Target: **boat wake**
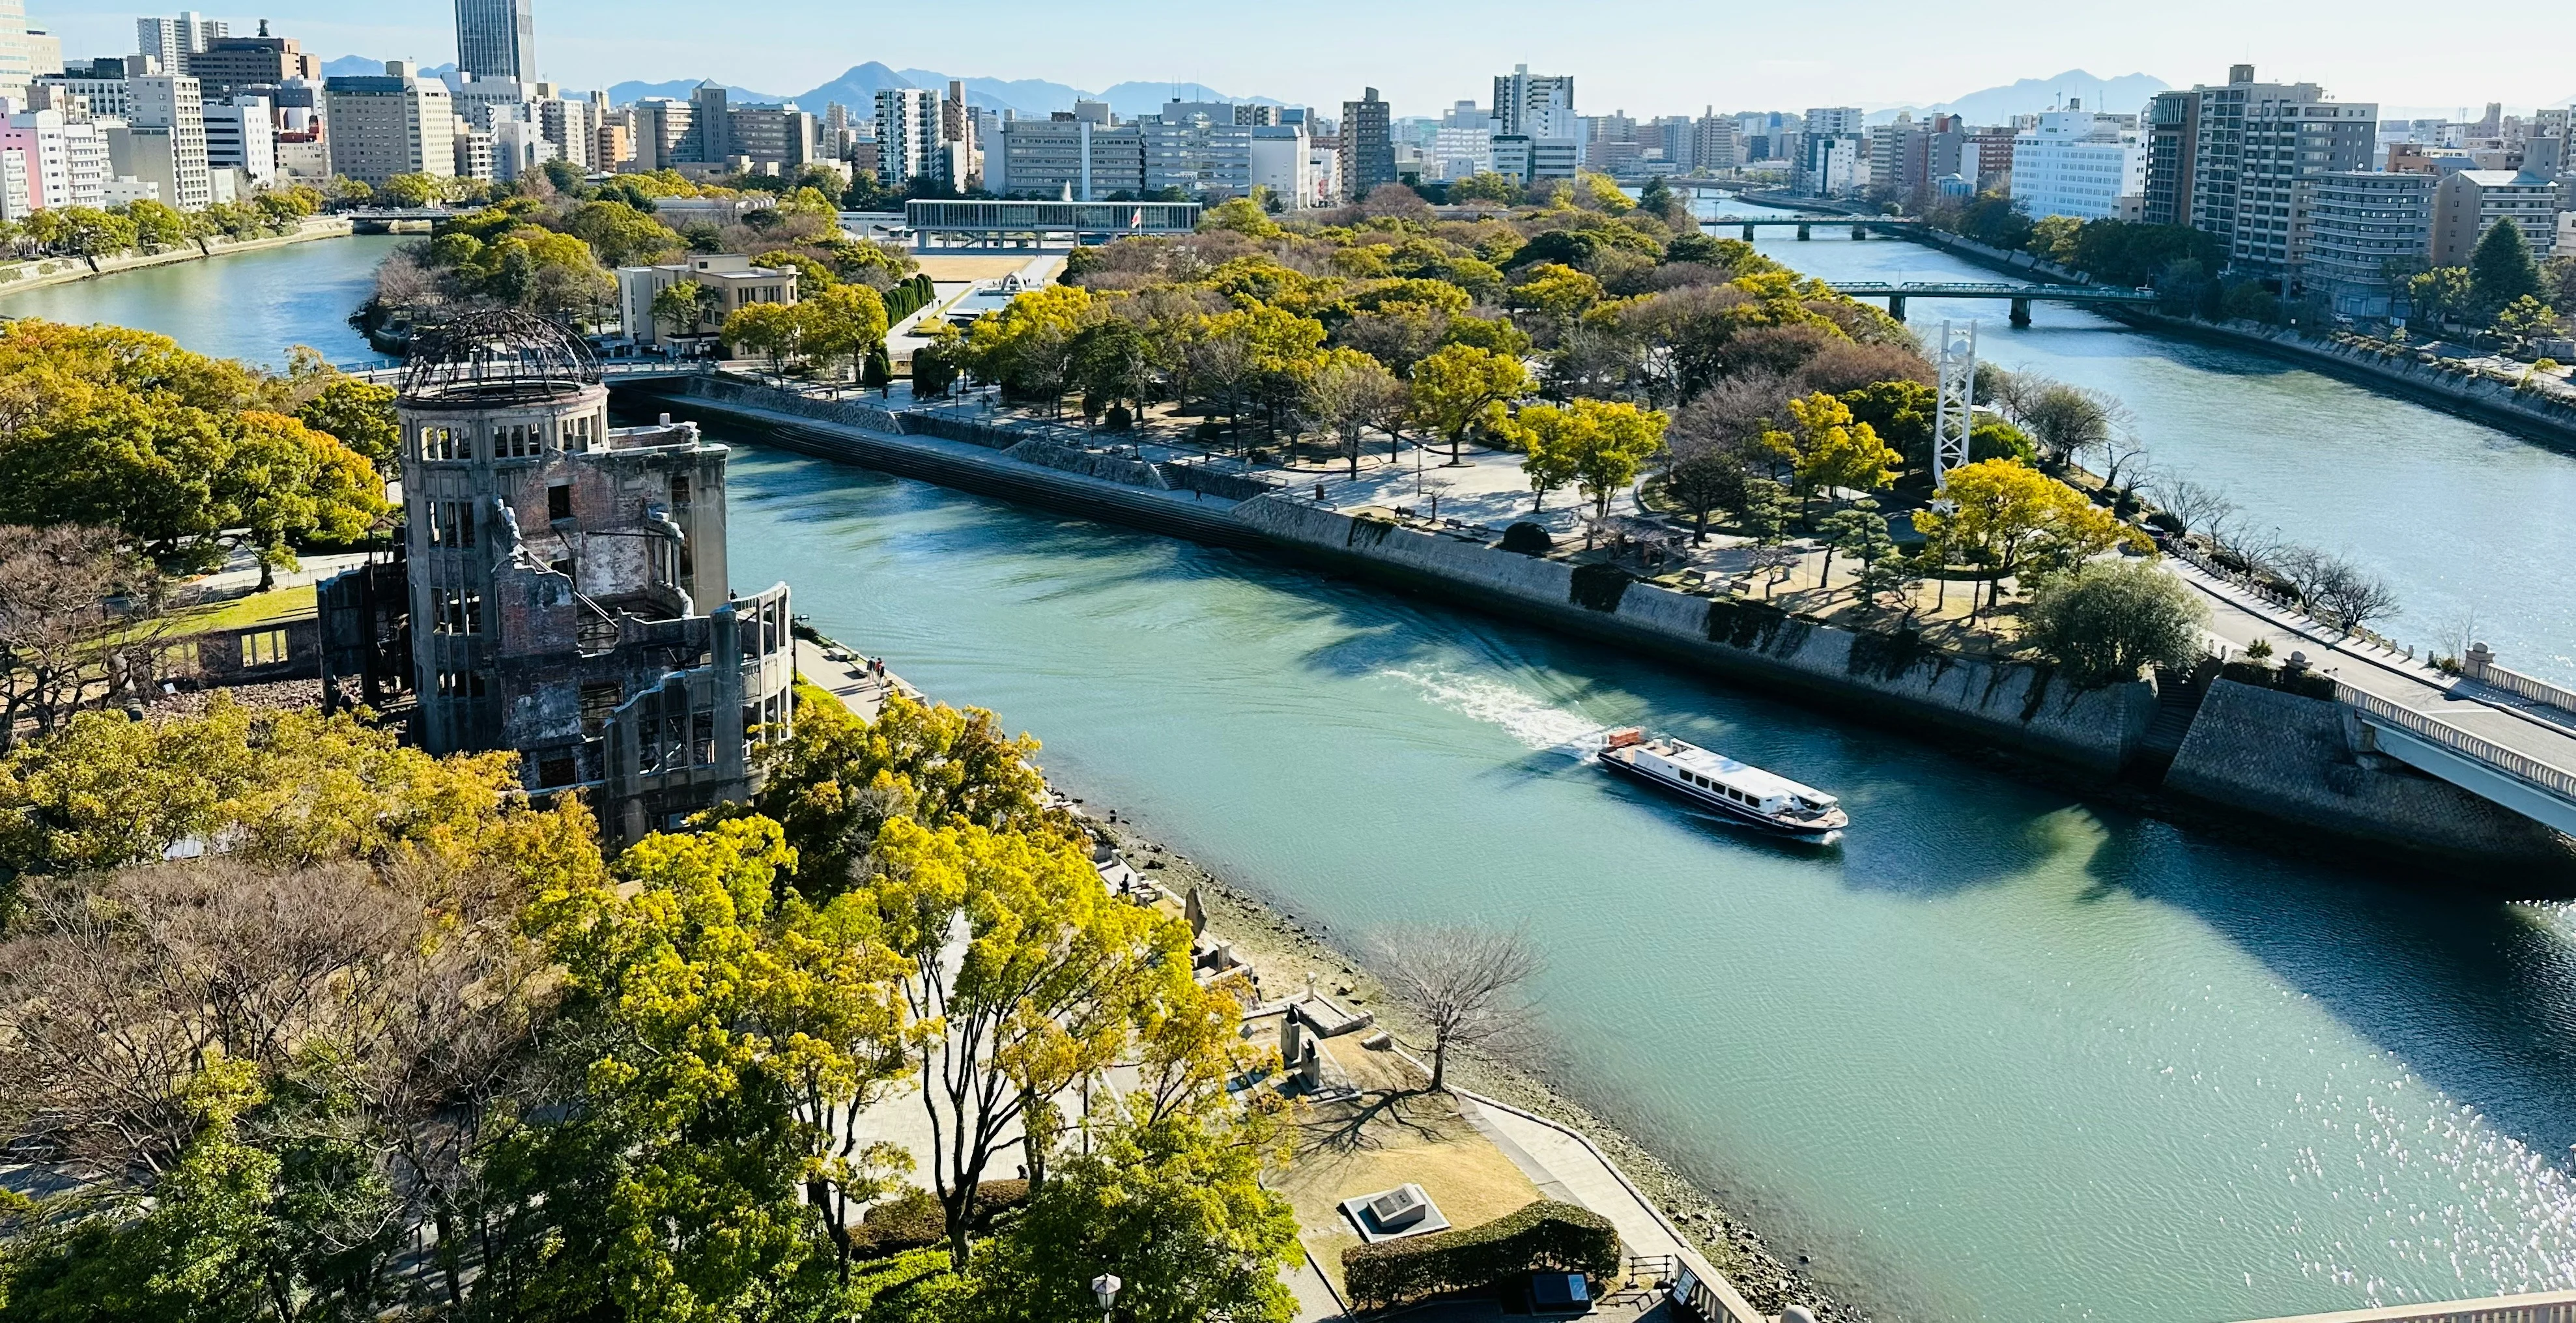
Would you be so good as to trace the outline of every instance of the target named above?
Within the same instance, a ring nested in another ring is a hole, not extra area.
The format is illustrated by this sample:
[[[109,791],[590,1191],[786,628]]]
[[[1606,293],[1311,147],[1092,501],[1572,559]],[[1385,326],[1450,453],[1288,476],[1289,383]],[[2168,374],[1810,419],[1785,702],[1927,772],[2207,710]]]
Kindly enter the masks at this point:
[[[1534,695],[1504,683],[1445,670],[1390,668],[1380,673],[1413,686],[1431,705],[1502,729],[1515,740],[1533,750],[1559,750],[1586,762],[1596,758],[1602,748],[1608,728],[1577,712],[1555,707]]]

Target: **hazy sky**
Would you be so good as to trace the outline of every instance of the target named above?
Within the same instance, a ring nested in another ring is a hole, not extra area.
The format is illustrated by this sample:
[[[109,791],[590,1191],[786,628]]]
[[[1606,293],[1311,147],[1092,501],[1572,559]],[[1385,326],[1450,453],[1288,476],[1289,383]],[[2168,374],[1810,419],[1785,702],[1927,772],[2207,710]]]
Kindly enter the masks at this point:
[[[2264,77],[2323,82],[2337,97],[2436,111],[2499,100],[2518,108],[2576,98],[2576,8],[2546,3],[2502,15],[2460,10],[2456,36],[2429,31],[2436,11],[2396,0],[2347,0],[2325,8],[2212,0],[2167,0],[2154,6],[1850,0],[1835,5],[1636,0],[1621,4],[1481,0],[1314,0],[1302,5],[1194,5],[1132,0],[958,0],[857,5],[847,0],[535,0],[542,75],[583,89],[629,79],[709,78],[791,96],[868,60],[970,76],[1047,79],[1092,89],[1127,80],[1196,80],[1224,92],[1330,106],[1374,84],[1405,114],[1432,113],[1460,98],[1487,99],[1492,75],[1527,61],[1535,71],[1576,75],[1578,110],[1638,114],[1935,102],[2001,83],[2080,69],[2105,77],[2141,71],[2178,85],[2223,80],[2228,63],[2252,60]],[[204,10],[246,33],[260,15],[326,58],[352,54],[440,63],[453,58],[452,7],[437,0],[261,0],[263,11]],[[132,0],[29,0],[29,23],[61,33],[69,58],[134,50]]]

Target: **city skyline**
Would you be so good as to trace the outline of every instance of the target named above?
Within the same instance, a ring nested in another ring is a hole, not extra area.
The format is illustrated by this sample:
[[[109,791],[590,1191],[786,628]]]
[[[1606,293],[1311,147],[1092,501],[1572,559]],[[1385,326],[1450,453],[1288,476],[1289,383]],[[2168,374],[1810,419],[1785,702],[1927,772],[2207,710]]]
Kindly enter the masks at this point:
[[[1554,14],[1532,5],[1470,8],[1443,0],[1395,12],[1333,3],[1285,31],[1253,18],[1206,18],[1192,27],[1121,23],[1114,3],[1066,30],[1058,11],[1008,0],[985,11],[971,42],[935,14],[898,10],[871,15],[871,35],[780,40],[809,23],[834,34],[848,31],[822,0],[778,0],[762,7],[769,21],[709,32],[701,9],[671,0],[542,0],[536,11],[542,77],[575,86],[704,77],[787,95],[869,60],[977,77],[1041,78],[1093,89],[1128,80],[1198,82],[1229,93],[1330,107],[1372,84],[1404,115],[1433,114],[1455,100],[1483,97],[1494,74],[1520,63],[1578,79],[1581,112],[1788,109],[1810,104],[1929,105],[1999,84],[2081,68],[2107,78],[2140,71],[2178,86],[2223,80],[2227,64],[2252,61],[2269,76],[2322,83],[2340,97],[2377,101],[2393,113],[2449,113],[2499,100],[2512,108],[2567,104],[2576,84],[2546,37],[2431,65],[2383,36],[2405,17],[2383,0],[2324,33],[2299,18],[2193,0],[2147,29],[2081,14],[2034,26],[1993,5],[1994,24],[1877,0],[1863,0],[1824,50],[1813,27],[1787,11],[1759,10],[1721,18],[1666,0],[1633,6],[1634,24],[1553,28]],[[319,0],[271,0],[257,13],[207,12],[245,26],[264,16],[321,55],[447,62],[456,55],[452,0],[383,6],[402,22],[348,23],[346,7]],[[69,58],[126,51],[143,10],[128,0],[38,0],[28,20],[59,35]],[[1382,39],[1352,43],[1348,23],[1368,22]],[[1677,40],[1636,41],[1645,29],[1673,33]]]

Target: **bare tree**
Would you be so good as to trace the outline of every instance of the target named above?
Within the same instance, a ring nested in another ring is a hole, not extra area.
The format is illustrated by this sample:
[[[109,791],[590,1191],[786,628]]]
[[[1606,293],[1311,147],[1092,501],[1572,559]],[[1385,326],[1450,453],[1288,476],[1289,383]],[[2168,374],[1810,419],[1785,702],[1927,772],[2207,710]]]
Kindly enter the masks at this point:
[[[72,524],[40,528],[0,525],[0,676],[0,748],[7,748],[20,721],[49,732],[76,711],[100,699],[121,696],[149,677],[151,645],[163,603],[163,581],[147,562],[123,553],[113,530]]]
[[[2393,587],[2385,580],[2338,558],[2328,558],[2332,566],[2309,601],[2311,608],[2320,611],[2327,620],[2348,635],[2373,621],[2385,619],[2398,613],[2399,599]]]
[[[1531,1010],[1520,988],[1541,970],[1543,960],[1524,930],[1500,931],[1464,926],[1402,928],[1380,939],[1381,964],[1388,987],[1424,1015],[1433,1036],[1431,1091],[1444,1091],[1446,1058],[1453,1048],[1488,1042],[1527,1023]]]
[[[2181,532],[2206,532],[2235,513],[2236,505],[2215,488],[2186,479],[2154,481],[2151,488],[2159,505],[2181,523]]]

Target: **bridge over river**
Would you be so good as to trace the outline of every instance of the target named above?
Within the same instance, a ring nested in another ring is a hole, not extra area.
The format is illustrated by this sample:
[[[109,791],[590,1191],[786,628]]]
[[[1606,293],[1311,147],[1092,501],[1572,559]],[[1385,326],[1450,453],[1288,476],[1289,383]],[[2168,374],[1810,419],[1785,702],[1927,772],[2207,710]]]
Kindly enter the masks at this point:
[[[2019,328],[2031,325],[2030,304],[2037,300],[2071,304],[2152,306],[2160,297],[2154,289],[2087,285],[2047,285],[2007,282],[1933,281],[1828,281],[1831,289],[1854,298],[1885,299],[1890,316],[1905,321],[1908,298],[2008,300],[2010,324]]]

